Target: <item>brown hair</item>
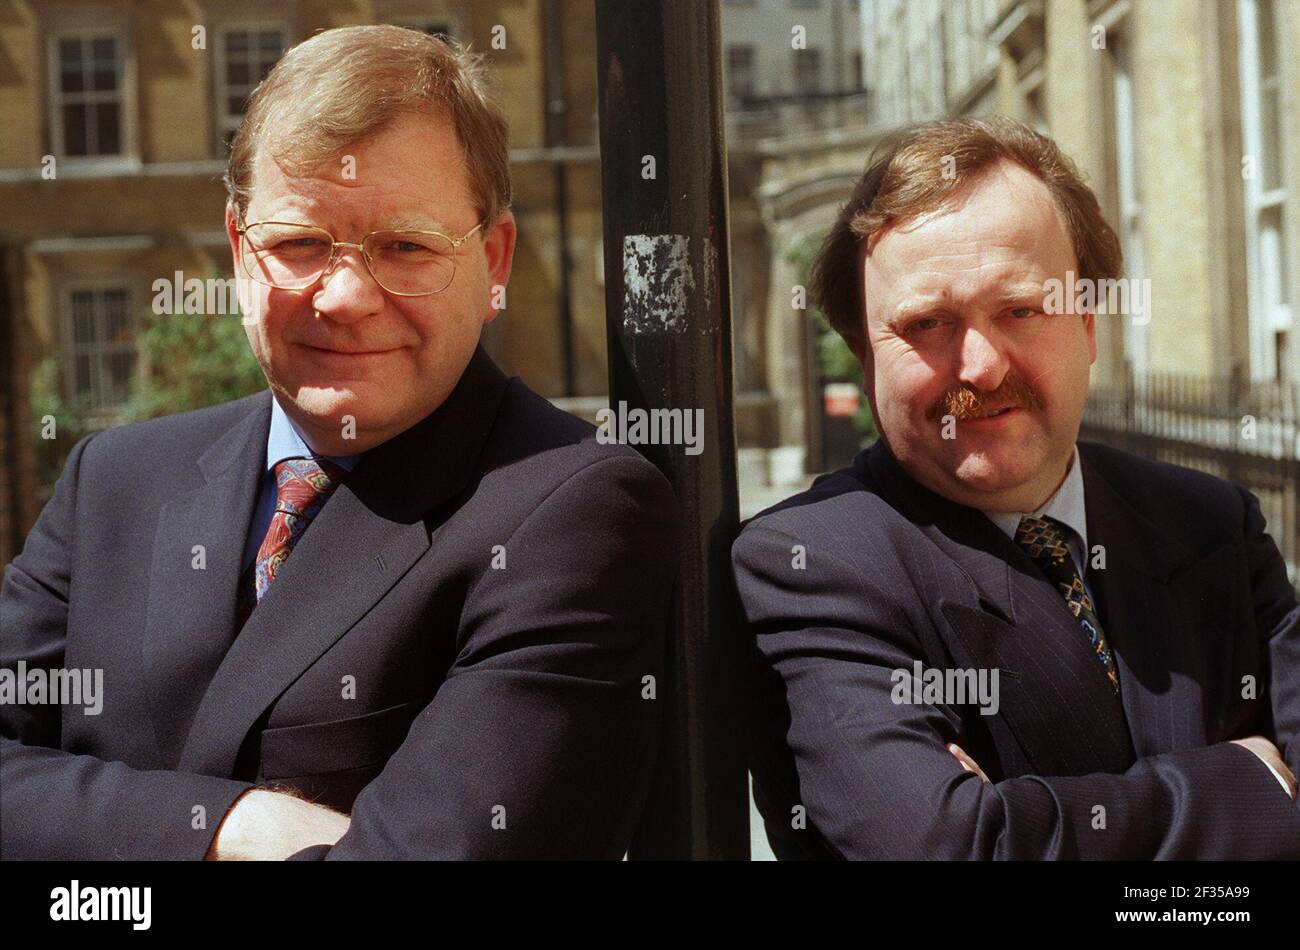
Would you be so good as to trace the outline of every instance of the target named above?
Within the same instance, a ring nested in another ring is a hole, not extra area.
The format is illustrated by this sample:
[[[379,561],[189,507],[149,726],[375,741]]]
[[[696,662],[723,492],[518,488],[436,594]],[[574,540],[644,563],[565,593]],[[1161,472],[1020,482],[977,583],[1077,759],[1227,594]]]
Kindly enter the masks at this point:
[[[1102,215],[1098,201],[1071,160],[1048,138],[1005,115],[985,118],[948,118],[905,129],[885,141],[873,154],[868,167],[818,251],[812,268],[811,295],[833,328],[855,349],[865,346],[858,254],[861,243],[905,220],[938,209],[955,199],[980,174],[1004,159],[1018,163],[1045,183],[1063,216],[1074,247],[1080,277],[1098,280],[1119,277],[1123,257],[1117,236]]]
[[[500,109],[490,98],[481,57],[454,43],[415,30],[389,25],[369,25],[328,29],[289,49],[252,93],[244,119],[234,139],[224,179],[231,204],[241,218],[251,198],[251,179],[256,150],[265,147],[276,160],[304,170],[338,155],[344,148],[376,133],[401,115],[416,113],[450,115],[461,145],[470,187],[481,220],[491,223],[511,205],[512,189],[508,162],[507,123]]]

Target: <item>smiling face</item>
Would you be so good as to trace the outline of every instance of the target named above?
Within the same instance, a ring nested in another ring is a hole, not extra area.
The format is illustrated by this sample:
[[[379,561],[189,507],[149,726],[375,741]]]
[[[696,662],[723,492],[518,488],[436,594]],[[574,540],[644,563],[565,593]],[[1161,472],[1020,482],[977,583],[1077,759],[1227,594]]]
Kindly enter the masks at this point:
[[[866,372],[866,388],[882,434],[901,465],[921,484],[958,503],[987,511],[1033,511],[1055,492],[1067,472],[1086,400],[1090,365],[1096,358],[1095,324],[1092,314],[1044,314],[1045,282],[1079,270],[1066,225],[1046,185],[1021,166],[1004,161],[980,174],[956,203],[875,235],[868,254],[861,255],[868,352],[858,353]]]
[[[483,326],[493,319],[492,288],[508,281],[515,241],[514,217],[507,210],[456,249],[455,276],[443,292],[423,297],[397,297],[378,286],[356,248],[340,248],[335,263],[317,282],[301,291],[282,290],[241,279],[240,298],[249,343],[276,398],[314,450],[327,455],[357,454],[384,442],[420,421],[440,405],[460,378],[479,341]],[[330,232],[336,241],[359,243],[368,232],[397,228],[439,231],[457,239],[479,223],[456,132],[450,121],[423,115],[404,115],[373,137],[348,148],[344,157],[307,172],[285,169],[259,148],[253,167],[251,197],[243,222],[280,221],[314,225]],[[242,275],[236,217],[228,207],[226,223],[237,274]],[[355,420],[355,438],[344,439],[346,416]]]

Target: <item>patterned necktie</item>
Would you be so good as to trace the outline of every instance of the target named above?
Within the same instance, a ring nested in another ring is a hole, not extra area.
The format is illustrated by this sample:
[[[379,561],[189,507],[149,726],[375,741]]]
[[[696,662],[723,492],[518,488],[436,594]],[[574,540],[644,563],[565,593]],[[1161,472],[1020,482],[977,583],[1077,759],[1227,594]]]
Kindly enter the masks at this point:
[[[242,628],[254,608],[265,595],[281,567],[306,529],[347,474],[341,467],[327,459],[293,458],[275,464],[276,497],[274,514],[254,561],[242,576],[239,587],[238,624]]]
[[[1026,517],[1021,518],[1014,540],[1033,560],[1063,596],[1067,606],[1089,638],[1093,649],[1109,680],[1113,690],[1118,691],[1118,679],[1113,656],[1102,632],[1100,622],[1069,550],[1065,533],[1069,528],[1051,517]]]

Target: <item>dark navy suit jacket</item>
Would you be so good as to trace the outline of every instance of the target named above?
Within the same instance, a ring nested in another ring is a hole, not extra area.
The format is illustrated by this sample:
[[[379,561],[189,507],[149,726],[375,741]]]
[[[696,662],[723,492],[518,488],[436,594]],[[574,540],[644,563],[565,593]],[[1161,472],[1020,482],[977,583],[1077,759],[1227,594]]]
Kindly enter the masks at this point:
[[[1300,858],[1300,810],[1257,756],[1227,740],[1263,733],[1276,741],[1292,771],[1300,772],[1300,607],[1253,495],[1227,481],[1081,442],[1089,546],[1104,549],[1105,567],[1088,569],[1105,633],[1117,657],[1121,692],[1116,696],[1062,597],[1013,542],[982,513],[943,499],[911,480],[880,441],[852,463],[749,523],[732,549],[738,589],[758,647],[760,714],[753,758],[757,799],[777,856],[875,858]],[[999,670],[1000,704],[995,716],[947,696],[937,702],[896,703],[894,670],[912,671],[918,659],[927,670]],[[991,785],[964,771],[944,746],[958,743],[987,772]]]
[[[6,569],[0,599],[0,664],[104,670],[103,712],[89,717],[78,707],[0,705],[0,854],[5,858],[201,858],[230,803],[255,783],[278,786],[351,813],[351,829],[335,846],[309,849],[300,856],[340,858],[621,857],[648,793],[658,743],[661,700],[642,699],[644,676],[660,677],[677,533],[676,506],[666,479],[631,448],[597,444],[593,429],[508,378],[480,350],[443,406],[417,425],[367,453],[309,527],[243,630],[236,632],[236,583],[267,442],[270,392],[201,411],[104,431],[77,444],[23,551]],[[195,570],[195,545],[203,546],[206,566]]]

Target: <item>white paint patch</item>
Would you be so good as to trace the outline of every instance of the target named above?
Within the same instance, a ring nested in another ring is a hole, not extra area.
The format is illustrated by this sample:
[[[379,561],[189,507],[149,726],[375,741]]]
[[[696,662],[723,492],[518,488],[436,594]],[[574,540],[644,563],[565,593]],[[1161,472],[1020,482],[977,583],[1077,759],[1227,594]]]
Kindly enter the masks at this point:
[[[690,237],[685,235],[626,235],[623,246],[624,292],[623,323],[626,332],[637,334],[684,333],[688,330],[688,317],[691,298],[695,290],[695,276],[690,260]]]

